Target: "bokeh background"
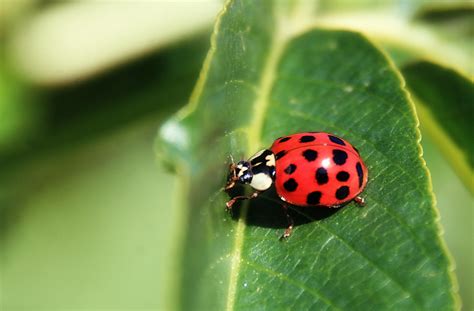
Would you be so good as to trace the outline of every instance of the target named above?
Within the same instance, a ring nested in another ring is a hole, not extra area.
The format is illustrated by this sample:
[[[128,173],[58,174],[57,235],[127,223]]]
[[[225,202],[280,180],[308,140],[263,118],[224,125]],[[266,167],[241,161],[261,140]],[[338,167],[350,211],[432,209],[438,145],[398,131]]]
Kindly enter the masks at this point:
[[[73,1],[1,0],[0,8],[0,310],[7,310],[122,310],[169,309],[171,298],[168,288],[175,280],[170,269],[183,230],[182,215],[178,205],[177,178],[156,160],[153,150],[154,138],[161,123],[187,102],[209,46],[209,38],[214,19],[222,5],[222,1]],[[435,139],[423,134],[425,158],[431,172],[446,242],[457,266],[457,274],[465,311],[474,309],[472,287],[474,278],[473,257],[473,202],[470,194],[442,155]],[[389,1],[350,1],[321,1],[321,10],[355,15],[368,11],[380,12],[408,23],[419,7],[436,1]],[[450,43],[459,26],[454,24],[447,33],[440,30],[441,42]],[[401,36],[409,36],[401,26],[391,30]],[[472,56],[472,44],[462,47]]]

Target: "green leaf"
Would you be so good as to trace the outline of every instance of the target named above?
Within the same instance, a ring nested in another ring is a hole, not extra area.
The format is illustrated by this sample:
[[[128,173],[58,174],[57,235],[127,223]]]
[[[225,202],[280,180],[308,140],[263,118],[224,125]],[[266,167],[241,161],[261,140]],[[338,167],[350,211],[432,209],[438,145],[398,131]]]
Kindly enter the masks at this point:
[[[453,3],[431,2],[420,8],[416,13],[413,20],[419,24],[428,26],[431,29],[440,37],[444,39],[449,46],[456,46],[464,50],[471,60],[472,56],[472,52],[474,48],[474,40],[472,40],[474,33],[474,6],[471,0],[465,2]],[[472,65],[467,68],[461,68],[465,71],[471,69],[470,73],[472,74]]]
[[[458,31],[465,35],[472,35],[474,18],[474,7],[471,1],[465,1],[467,2],[453,3],[429,3],[421,7],[415,14],[414,19],[415,19],[429,23],[438,24],[455,23],[459,26],[463,26]]]
[[[20,82],[3,59],[0,59],[0,149],[0,155],[6,150],[10,150],[14,148],[15,144],[18,140],[25,139],[31,136],[31,133],[38,129],[38,116],[41,112],[41,107],[38,107],[32,98],[35,93],[33,89]]]
[[[440,152],[438,147],[432,139],[430,135],[424,133],[423,128],[421,128],[423,137],[422,144],[424,153],[423,155],[430,170],[430,174],[432,179],[434,193],[436,194],[436,204],[440,214],[440,219],[444,232],[443,236],[456,263],[456,274],[459,285],[459,293],[461,297],[463,310],[474,310],[474,297],[471,293],[472,285],[472,280],[474,280],[474,253],[472,250],[472,243],[465,243],[466,236],[471,236],[474,225],[474,218],[472,217],[473,207],[472,205],[473,201],[472,195],[469,191],[462,183],[452,168]]]
[[[182,179],[182,192],[178,194],[187,214],[182,224],[187,230],[183,237],[177,272],[180,280],[173,287],[183,310],[328,309],[373,310],[453,309],[457,308],[457,296],[450,264],[441,240],[428,172],[421,157],[420,136],[412,103],[408,99],[399,75],[383,54],[361,35],[347,31],[308,30],[299,15],[287,14],[271,1],[229,1],[217,21],[211,47],[189,105],[161,128],[157,152],[165,162],[173,162]],[[295,208],[292,213],[297,223],[294,233],[286,243],[277,241],[287,223],[280,207],[272,195],[245,203],[235,211],[239,216],[233,220],[224,210],[227,197],[222,190],[227,172],[228,156],[248,156],[271,143],[277,137],[300,131],[329,131],[346,138],[358,147],[369,168],[369,183],[364,195],[369,203],[363,209],[351,204],[337,211],[320,208]]]
[[[331,12],[341,12],[346,11],[350,13],[365,11],[371,11],[381,13],[383,13],[389,10],[393,11],[402,16],[410,13],[431,0],[412,0],[407,2],[403,2],[395,0],[386,0],[382,1],[374,0],[360,0],[356,1],[348,0],[318,0],[318,11],[324,13]]]
[[[474,185],[472,177],[474,164],[474,146],[472,142],[472,130],[471,119],[474,114],[474,83],[454,70],[426,61],[419,61],[408,64],[402,68],[403,74],[417,104],[417,109],[421,124],[439,145],[441,151],[471,192],[474,192]]]

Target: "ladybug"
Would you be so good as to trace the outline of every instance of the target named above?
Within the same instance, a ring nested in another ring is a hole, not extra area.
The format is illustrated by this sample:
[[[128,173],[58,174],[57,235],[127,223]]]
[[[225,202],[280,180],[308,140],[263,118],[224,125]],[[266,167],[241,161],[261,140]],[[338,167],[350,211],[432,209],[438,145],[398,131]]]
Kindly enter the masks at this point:
[[[294,134],[276,139],[270,148],[259,151],[247,160],[231,164],[225,189],[230,191],[237,183],[250,185],[255,191],[249,196],[234,196],[225,204],[229,210],[236,201],[254,198],[274,185],[283,207],[287,212],[288,204],[306,207],[323,207],[338,208],[351,201],[364,205],[366,201],[358,195],[364,190],[368,180],[368,171],[357,149],[347,141],[333,134],[324,132],[305,132]],[[282,238],[290,236],[293,226],[293,222],[286,212],[289,224]]]

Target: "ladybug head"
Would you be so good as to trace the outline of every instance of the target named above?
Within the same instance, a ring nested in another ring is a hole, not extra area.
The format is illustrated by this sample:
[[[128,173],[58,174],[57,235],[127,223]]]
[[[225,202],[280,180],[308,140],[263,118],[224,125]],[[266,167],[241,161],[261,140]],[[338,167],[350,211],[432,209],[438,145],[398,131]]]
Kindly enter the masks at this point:
[[[228,190],[234,187],[236,183],[248,184],[257,191],[263,191],[269,189],[273,182],[275,175],[275,163],[274,154],[269,150],[262,150],[253,156],[247,161],[239,161],[237,164],[231,163],[227,183],[225,189]]]
[[[227,184],[225,189],[228,190],[234,187],[236,183],[247,184],[251,183],[253,176],[251,167],[251,163],[247,161],[239,161],[237,164],[233,163],[230,166],[229,174],[227,180]]]

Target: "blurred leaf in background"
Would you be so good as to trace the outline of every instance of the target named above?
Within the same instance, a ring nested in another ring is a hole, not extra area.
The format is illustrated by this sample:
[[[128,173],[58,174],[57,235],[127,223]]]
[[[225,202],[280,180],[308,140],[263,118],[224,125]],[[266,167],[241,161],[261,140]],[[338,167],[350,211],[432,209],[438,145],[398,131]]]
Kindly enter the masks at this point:
[[[18,142],[27,140],[38,127],[41,123],[42,107],[35,104],[35,94],[34,90],[23,82],[18,80],[15,75],[8,68],[3,59],[0,62],[0,114],[1,118],[0,127],[0,154],[11,151],[18,147]]]
[[[132,2],[128,1],[72,1],[44,3],[39,12],[21,20],[12,30],[7,47],[8,53],[15,65],[28,79],[41,84],[64,84],[87,78],[130,60],[140,57],[191,36],[208,26],[212,21],[220,5],[220,1],[205,1],[193,4],[185,1]]]
[[[180,233],[174,225],[179,213],[169,193],[174,191],[174,177],[159,169],[153,155],[152,144],[158,124],[187,101],[208,47],[209,27],[219,6],[217,2],[198,5],[142,2],[140,8],[127,4],[66,2],[54,4],[32,3],[22,12],[9,3],[14,13],[2,26],[1,108],[0,189],[1,276],[1,310],[20,308],[30,310],[45,309],[150,308],[167,309],[169,304],[167,285],[174,280],[170,271],[176,249],[174,238]],[[123,20],[126,12],[135,17],[133,28]],[[184,20],[198,11],[201,17],[185,25]],[[123,49],[113,48],[111,42],[121,45]],[[148,23],[139,23],[141,16],[148,19]]]
[[[134,122],[139,119],[155,117],[156,122],[178,109],[180,105],[186,102],[188,95],[184,92],[191,89],[208,45],[207,40],[208,34],[201,34],[190,40],[184,41],[147,57],[103,74],[84,82],[57,88],[35,88],[34,105],[41,107],[45,115],[40,128],[35,129],[33,136],[19,144],[16,149],[0,153],[0,163],[16,165],[23,158],[38,157],[38,153],[47,152],[51,149],[80,144],[86,142],[100,134],[109,133],[114,130]]]
[[[402,72],[416,104],[420,121],[427,133],[432,135],[434,139],[440,147],[440,151],[444,154],[448,162],[451,163],[457,173],[471,192],[474,193],[473,169],[474,165],[474,147],[472,135],[472,118],[474,114],[474,84],[467,78],[454,71],[426,61],[421,61],[408,64],[402,67]]]
[[[414,13],[414,21],[427,25],[434,31],[452,44],[458,46],[468,53],[472,54],[474,51],[474,40],[472,40],[474,33],[474,5],[472,1],[432,1],[427,3],[427,5],[421,7]]]
[[[167,309],[167,287],[172,278],[167,268],[172,264],[175,246],[172,238],[177,234],[173,221],[178,215],[173,198],[165,194],[174,190],[175,178],[156,168],[156,163],[151,153],[150,142],[155,134],[156,122],[149,120],[138,124],[125,126],[114,134],[104,136],[84,145],[75,147],[65,152],[30,162],[21,173],[15,175],[18,188],[8,192],[9,196],[1,199],[2,208],[0,212],[2,299],[2,310],[62,310],[66,309],[87,310]]]
[[[474,279],[474,253],[472,249],[472,243],[467,242],[474,234],[474,227],[473,222],[474,216],[472,195],[462,182],[442,155],[439,150],[436,140],[429,135],[424,135],[423,141],[424,157],[430,170],[433,182],[433,189],[435,193],[444,231],[444,237],[451,253],[454,258],[457,278],[459,283],[459,290],[462,301],[462,310],[471,310],[474,304],[471,286]],[[424,133],[422,126],[422,133]]]
[[[444,7],[448,10],[458,7],[467,11],[458,18],[468,21],[467,25],[474,20],[473,3],[469,1],[440,1],[422,0],[406,1],[402,0],[396,1],[369,1],[366,6],[364,1],[357,4],[350,12],[338,4],[347,2],[343,0],[337,0],[328,5],[328,9],[322,11],[315,24],[327,27],[334,27],[359,31],[365,34],[386,49],[397,64],[401,65],[405,62],[420,58],[428,60],[472,75],[474,71],[474,64],[472,60],[473,47],[472,38],[467,31],[451,31],[457,27],[450,27],[450,23],[456,23],[458,19],[452,19],[442,25],[438,23],[417,17],[434,4],[440,4],[440,11]],[[446,35],[446,33],[456,33],[454,41],[452,36]],[[472,8],[466,10],[466,6]]]

